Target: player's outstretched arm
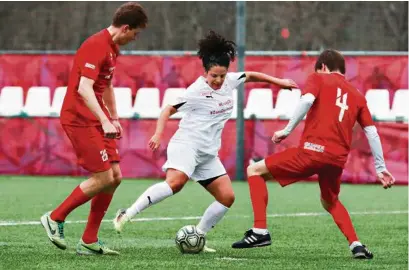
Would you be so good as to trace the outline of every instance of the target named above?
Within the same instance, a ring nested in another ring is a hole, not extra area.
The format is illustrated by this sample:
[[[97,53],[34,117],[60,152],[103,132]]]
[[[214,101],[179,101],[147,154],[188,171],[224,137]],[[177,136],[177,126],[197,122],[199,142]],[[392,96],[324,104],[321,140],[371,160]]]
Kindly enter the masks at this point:
[[[283,79],[277,78],[263,73],[247,71],[244,73],[246,74],[246,78],[245,82],[264,82],[277,85],[283,88],[284,89],[289,89],[298,88],[298,86],[293,80],[289,79]]]
[[[382,147],[379,135],[375,126],[368,108],[366,103],[359,112],[357,120],[363,129],[368,140],[374,160],[375,164],[375,168],[377,175],[377,180],[380,181],[385,189],[390,188],[394,184],[395,180],[392,174],[387,170],[386,165],[384,159]]]
[[[86,105],[101,123],[106,137],[109,138],[116,138],[117,134],[116,128],[112,124],[103,111],[98,102],[93,89],[94,80],[90,79],[86,77],[82,76],[79,83],[78,92],[83,99]]]
[[[106,106],[107,107],[111,117],[112,123],[115,127],[117,130],[117,137],[115,138],[119,139],[123,136],[122,135],[123,130],[121,124],[120,124],[116,106],[116,100],[113,87],[111,83],[108,88],[106,88],[103,95],[103,99]]]
[[[294,112],[294,113],[286,127],[282,130],[275,132],[273,136],[272,141],[275,143],[279,143],[283,140],[290,135],[290,134],[297,126],[302,120],[308,112],[315,100],[315,96],[309,93],[308,93],[304,95],[303,95],[300,100]]]
[[[372,154],[374,158],[375,165],[375,169],[377,174],[377,180],[380,181],[385,189],[391,188],[395,181],[395,179],[391,173],[387,170],[384,159],[382,147],[379,135],[375,126],[367,126],[363,128],[371,149]]]
[[[174,107],[176,106],[167,105],[162,111],[157,122],[155,134],[153,135],[148,144],[149,147],[152,151],[156,151],[159,147],[161,138],[167,122],[171,115],[175,114],[178,110]]]

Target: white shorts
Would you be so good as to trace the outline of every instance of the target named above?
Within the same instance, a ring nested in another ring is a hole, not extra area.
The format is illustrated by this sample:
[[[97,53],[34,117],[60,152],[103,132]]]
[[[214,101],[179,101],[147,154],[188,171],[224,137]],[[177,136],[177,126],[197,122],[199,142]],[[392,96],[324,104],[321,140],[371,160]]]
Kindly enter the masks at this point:
[[[218,156],[210,155],[197,150],[190,146],[185,144],[170,142],[167,149],[167,160],[162,169],[166,172],[170,168],[178,170],[186,174],[187,176],[195,181],[201,181],[210,179],[219,176],[226,174],[226,171]]]

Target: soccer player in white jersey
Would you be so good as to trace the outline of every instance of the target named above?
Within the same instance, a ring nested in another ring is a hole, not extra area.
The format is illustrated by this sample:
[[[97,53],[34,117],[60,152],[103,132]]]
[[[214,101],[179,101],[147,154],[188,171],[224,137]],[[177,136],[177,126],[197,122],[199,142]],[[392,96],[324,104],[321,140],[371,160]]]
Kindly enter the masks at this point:
[[[229,63],[234,60],[236,52],[235,43],[226,39],[211,30],[206,37],[199,41],[199,49],[198,54],[203,63],[204,71],[204,76],[200,76],[185,92],[174,106],[169,105],[162,111],[157,123],[156,131],[149,143],[149,147],[154,151],[159,148],[162,135],[169,117],[177,112],[184,112],[179,128],[171,139],[167,149],[167,161],[162,168],[166,173],[166,180],[150,187],[127,209],[119,210],[114,220],[114,226],[117,232],[121,232],[125,223],[148,207],[161,201],[179,192],[190,178],[202,185],[208,192],[214,196],[215,200],[206,210],[196,228],[205,234],[219,222],[233,204],[235,197],[230,179],[218,156],[218,152],[221,146],[221,136],[224,125],[231,116],[233,109],[233,90],[242,83],[249,82],[264,82],[278,85],[283,88],[296,88],[297,86],[292,80],[275,78],[265,74],[256,72],[248,72],[228,73]]]

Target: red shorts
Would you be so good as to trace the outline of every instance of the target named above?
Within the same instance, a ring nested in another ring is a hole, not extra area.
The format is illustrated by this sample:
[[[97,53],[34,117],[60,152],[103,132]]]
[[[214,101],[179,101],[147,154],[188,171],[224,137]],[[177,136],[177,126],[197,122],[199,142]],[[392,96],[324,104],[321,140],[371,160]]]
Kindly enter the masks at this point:
[[[78,126],[62,125],[63,128],[70,140],[76,153],[78,160],[78,164],[90,172],[95,173],[110,170],[112,162],[119,162],[120,159],[115,139],[108,139],[104,137],[102,126]]]
[[[343,168],[338,166],[311,159],[306,152],[297,148],[289,148],[282,152],[271,155],[266,158],[265,161],[267,167],[272,176],[278,181],[281,186],[285,186],[301,180],[303,180],[317,173],[321,192],[321,198],[325,201],[330,203],[335,201],[338,199],[338,195],[340,191],[341,177]]]

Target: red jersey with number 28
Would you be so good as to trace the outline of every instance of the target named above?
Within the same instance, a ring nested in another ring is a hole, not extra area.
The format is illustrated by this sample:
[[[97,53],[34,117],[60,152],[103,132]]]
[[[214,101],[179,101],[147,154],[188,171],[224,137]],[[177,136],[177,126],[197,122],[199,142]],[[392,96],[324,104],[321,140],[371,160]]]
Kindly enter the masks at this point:
[[[116,62],[116,58],[119,52],[118,46],[113,42],[112,38],[107,29],[104,29],[85,40],[78,50],[74,58],[73,66],[69,77],[69,81],[61,112],[60,122],[65,125],[84,126],[94,126],[101,125],[100,123],[85,103],[83,99],[78,92],[78,88],[81,76],[86,77],[95,81],[93,87],[98,102],[105,114],[109,117],[109,113],[102,99],[105,89],[110,86]]]
[[[367,106],[365,97],[354,87],[346,80],[344,76],[338,73],[314,73],[309,76],[307,80],[306,85],[302,91],[302,95],[309,93],[315,96],[315,100],[307,115],[305,126],[299,146],[301,148],[314,159],[339,166],[343,167],[347,160],[350,149],[352,138],[352,133],[356,120],[363,127],[374,125],[372,118]]]

